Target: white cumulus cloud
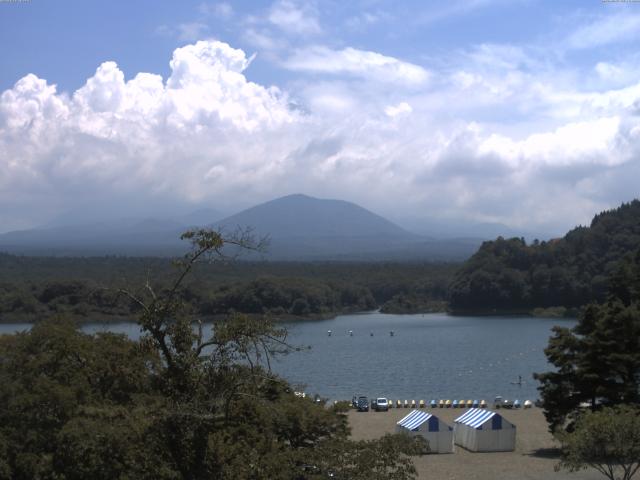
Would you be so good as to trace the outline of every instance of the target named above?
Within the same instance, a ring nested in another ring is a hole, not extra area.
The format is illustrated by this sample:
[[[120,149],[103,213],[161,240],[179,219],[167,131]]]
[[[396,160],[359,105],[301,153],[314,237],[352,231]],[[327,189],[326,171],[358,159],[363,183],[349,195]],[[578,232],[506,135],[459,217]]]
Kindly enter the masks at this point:
[[[50,195],[53,200],[44,204],[43,208],[68,207],[74,198],[104,191],[107,197],[115,192],[137,194],[142,190],[152,193],[168,192],[179,198],[192,200],[209,196],[214,188],[240,184],[263,169],[265,162],[277,161],[282,155],[277,139],[283,129],[299,121],[299,114],[290,109],[286,95],[274,87],[265,87],[248,81],[243,73],[251,62],[242,51],[220,42],[199,42],[176,50],[171,61],[171,74],[165,83],[159,75],[140,73],[127,82],[123,73],[114,62],[104,62],[87,82],[71,96],[58,93],[55,86],[30,73],[0,96],[0,204],[16,198],[16,190],[22,191],[24,210],[36,211],[39,207],[29,203],[41,201],[40,195]],[[217,166],[229,174],[225,177],[211,176]],[[36,189],[39,195],[30,197],[23,194],[29,189]],[[264,140],[271,135],[277,138],[273,143]]]
[[[518,49],[482,46],[437,72],[375,52],[348,48],[307,47],[293,53],[284,66],[317,75],[303,76],[283,91],[247,80],[253,56],[219,41],[201,41],[173,51],[168,78],[145,72],[129,75],[112,62],[103,62],[78,91],[66,93],[31,73],[0,95],[0,224],[4,230],[31,226],[75,207],[90,211],[101,206],[122,212],[121,217],[145,205],[191,204],[235,209],[293,192],[353,200],[392,218],[402,212],[480,221],[498,221],[517,226],[554,225],[563,228],[588,219],[593,212],[637,195],[637,179],[640,174],[640,83],[593,91],[575,88],[575,76],[553,75]]]

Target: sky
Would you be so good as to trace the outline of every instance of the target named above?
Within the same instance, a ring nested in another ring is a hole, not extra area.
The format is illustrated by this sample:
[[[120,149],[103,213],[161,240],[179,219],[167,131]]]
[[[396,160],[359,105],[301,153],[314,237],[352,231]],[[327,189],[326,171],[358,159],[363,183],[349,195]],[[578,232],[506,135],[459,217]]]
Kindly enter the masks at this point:
[[[217,2],[144,0],[99,2],[67,0],[0,0],[0,232],[64,221],[112,217],[173,215],[205,207],[228,213],[293,192],[352,201],[409,227],[431,219],[455,222],[495,222],[530,231],[561,232],[588,221],[596,213],[637,197],[640,177],[640,1],[567,0],[325,1],[295,0]]]

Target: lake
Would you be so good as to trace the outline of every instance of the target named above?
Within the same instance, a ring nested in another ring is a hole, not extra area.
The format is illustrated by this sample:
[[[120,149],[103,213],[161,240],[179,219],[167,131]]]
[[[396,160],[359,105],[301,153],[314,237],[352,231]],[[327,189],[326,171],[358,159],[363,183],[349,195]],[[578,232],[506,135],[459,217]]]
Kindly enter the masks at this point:
[[[339,316],[330,320],[283,323],[289,331],[289,342],[295,345],[311,347],[280,358],[272,364],[273,369],[294,384],[305,384],[304,391],[332,399],[349,399],[356,393],[372,397],[383,396],[393,399],[481,399],[492,400],[497,395],[512,399],[537,399],[538,395],[532,373],[547,371],[549,367],[543,352],[554,325],[572,327],[576,320],[508,316],[488,317],[461,317],[442,314],[395,315],[370,312]],[[91,333],[108,329],[137,339],[140,330],[135,323],[103,324],[86,324],[82,330]],[[0,324],[0,333],[9,333],[29,328],[28,324]],[[516,384],[518,376],[522,376],[522,385]]]

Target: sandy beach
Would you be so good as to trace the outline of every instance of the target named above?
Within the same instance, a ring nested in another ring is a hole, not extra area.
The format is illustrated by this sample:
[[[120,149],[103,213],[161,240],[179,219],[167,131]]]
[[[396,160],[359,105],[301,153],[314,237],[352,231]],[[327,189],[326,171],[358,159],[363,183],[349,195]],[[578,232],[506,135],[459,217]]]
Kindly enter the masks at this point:
[[[432,454],[414,459],[420,479],[430,479],[447,480],[451,479],[482,480],[504,479],[509,480],[542,480],[547,479],[570,480],[595,480],[605,478],[593,469],[575,473],[555,472],[553,467],[558,463],[557,444],[547,430],[547,425],[541,409],[533,408],[525,410],[499,410],[500,414],[517,427],[516,448],[515,452],[473,453],[456,445],[454,454]],[[384,412],[362,412],[350,411],[348,415],[354,439],[374,439],[386,433],[393,433],[397,421],[410,412],[410,409],[394,409]],[[425,409],[452,426],[454,419],[464,413],[465,409]]]

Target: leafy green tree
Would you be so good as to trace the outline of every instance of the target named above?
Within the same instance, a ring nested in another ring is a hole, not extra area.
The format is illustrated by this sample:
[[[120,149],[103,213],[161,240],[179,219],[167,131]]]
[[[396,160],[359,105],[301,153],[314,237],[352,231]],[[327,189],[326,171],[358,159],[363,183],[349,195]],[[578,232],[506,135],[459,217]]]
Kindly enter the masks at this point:
[[[410,456],[421,455],[429,452],[428,443],[423,437],[400,434],[392,435],[388,434],[378,439],[353,442],[346,441],[335,443],[329,451],[329,458],[332,464],[327,466],[329,471],[333,471],[339,478],[347,478],[353,480],[401,480],[414,477],[417,473]]]
[[[157,355],[120,335],[106,333],[93,336],[81,334],[73,323],[58,318],[35,324],[29,332],[0,336],[0,449],[4,449],[4,465],[0,462],[0,471],[8,470],[12,479],[55,478],[56,472],[63,473],[76,462],[61,462],[60,454],[68,455],[72,452],[57,448],[65,443],[63,433],[87,418],[93,417],[104,408],[109,415],[115,416],[114,409],[127,411],[139,402],[143,404],[153,399],[154,379],[150,372],[160,364]],[[86,457],[86,465],[90,465],[93,457]],[[104,426],[111,428],[110,422],[105,421]]]
[[[605,408],[596,412],[586,412],[578,418],[574,430],[570,433],[564,433],[557,435],[563,446],[562,457],[556,469],[565,469],[572,472],[579,471],[590,467],[595,469],[611,480],[630,480],[640,468],[640,413],[636,407],[619,406],[612,408]]]

